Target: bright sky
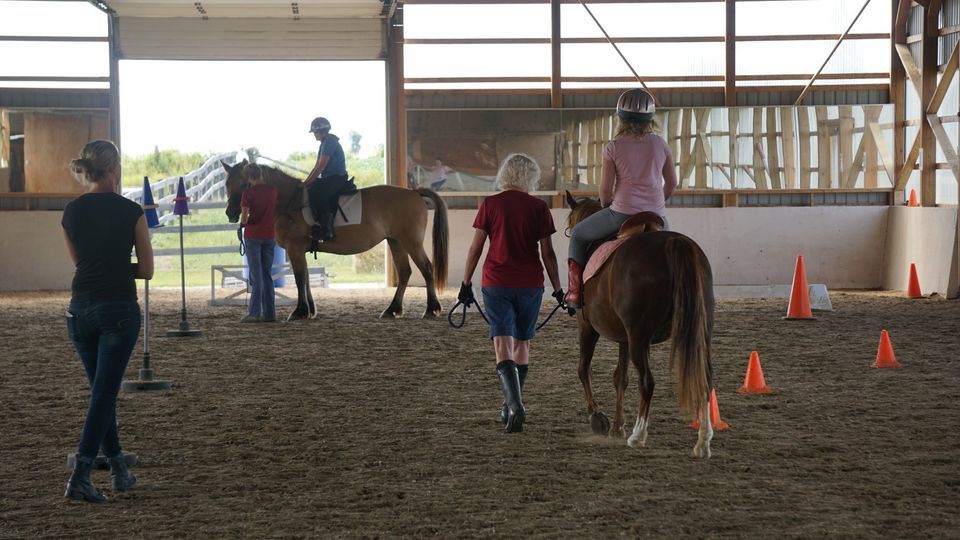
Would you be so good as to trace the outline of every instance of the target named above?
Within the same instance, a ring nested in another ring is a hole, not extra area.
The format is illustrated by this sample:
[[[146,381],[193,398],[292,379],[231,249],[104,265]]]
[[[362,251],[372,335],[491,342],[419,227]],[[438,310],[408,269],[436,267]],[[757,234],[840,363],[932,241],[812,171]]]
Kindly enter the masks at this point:
[[[280,159],[295,150],[315,151],[316,142],[306,130],[313,116],[326,115],[337,135],[346,140],[351,130],[363,134],[361,154],[371,154],[386,139],[384,62],[212,62],[120,61],[121,131],[124,152],[135,155],[152,151],[155,146],[190,151],[226,151],[254,145],[266,155]],[[523,4],[494,6],[462,5],[407,6],[405,16],[406,37],[549,37],[549,6]],[[405,69],[407,77],[470,76],[540,76],[549,75],[549,45],[524,45],[467,47],[410,45],[405,50]],[[591,9],[611,35],[723,35],[723,15],[721,3],[683,4],[595,4]],[[737,34],[841,33],[863,4],[863,0],[801,0],[738,3]],[[0,75],[107,76],[107,45],[99,43],[60,44],[0,41]],[[16,1],[0,0],[0,35],[106,35],[106,16],[86,2]],[[723,43],[701,44],[625,44],[620,47],[638,70],[649,75],[723,73]],[[805,42],[739,43],[738,73],[813,73],[832,46],[832,41]],[[563,50],[563,75],[629,75],[629,71],[608,44],[566,45]],[[889,67],[889,44],[875,40],[844,43],[825,71],[885,72]],[[580,5],[563,5],[562,24],[564,37],[598,37],[602,34]],[[855,32],[888,32],[889,9],[882,0],[874,0],[854,28]]]

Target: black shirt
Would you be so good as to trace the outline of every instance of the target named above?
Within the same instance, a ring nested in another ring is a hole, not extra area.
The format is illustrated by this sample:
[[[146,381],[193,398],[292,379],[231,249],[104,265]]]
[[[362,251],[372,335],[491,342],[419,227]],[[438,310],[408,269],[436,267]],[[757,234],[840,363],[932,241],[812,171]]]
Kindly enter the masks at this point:
[[[143,212],[141,206],[115,193],[89,193],[80,196],[67,204],[62,217],[62,225],[73,246],[77,260],[75,275],[72,284],[73,302],[104,301],[136,301],[137,295],[131,259],[131,252],[134,245],[136,224]]]

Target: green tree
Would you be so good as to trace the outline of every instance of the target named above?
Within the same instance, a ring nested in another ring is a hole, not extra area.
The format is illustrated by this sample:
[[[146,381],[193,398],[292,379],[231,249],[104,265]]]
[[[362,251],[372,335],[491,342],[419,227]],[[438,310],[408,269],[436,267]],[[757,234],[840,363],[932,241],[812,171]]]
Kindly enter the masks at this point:
[[[349,137],[351,142],[350,149],[350,154],[357,155],[360,151],[362,135],[360,133],[353,131],[349,131]]]

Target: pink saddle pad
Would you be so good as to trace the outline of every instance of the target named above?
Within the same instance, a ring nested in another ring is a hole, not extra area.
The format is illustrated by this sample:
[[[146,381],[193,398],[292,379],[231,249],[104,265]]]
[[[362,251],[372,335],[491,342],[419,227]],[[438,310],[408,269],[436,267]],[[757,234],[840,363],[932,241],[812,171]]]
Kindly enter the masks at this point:
[[[629,239],[625,237],[605,242],[598,247],[591,256],[587,263],[583,276],[583,281],[585,282],[594,276],[602,267],[609,258],[624,241]]]

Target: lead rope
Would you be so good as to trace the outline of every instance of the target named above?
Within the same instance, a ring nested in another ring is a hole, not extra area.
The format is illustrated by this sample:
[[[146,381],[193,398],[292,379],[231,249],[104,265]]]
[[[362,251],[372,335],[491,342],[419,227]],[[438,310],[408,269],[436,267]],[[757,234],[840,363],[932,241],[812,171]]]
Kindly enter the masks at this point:
[[[468,306],[459,301],[448,311],[448,322],[451,327],[455,329],[461,329],[466,324],[467,312]],[[537,331],[541,330],[551,319],[556,312],[561,308],[566,306],[558,303],[548,315],[536,328]],[[459,324],[453,322],[453,315],[458,307],[462,307],[461,314],[461,319]],[[477,309],[484,321],[489,325],[489,321],[480,306],[478,302],[473,302],[477,305]]]

